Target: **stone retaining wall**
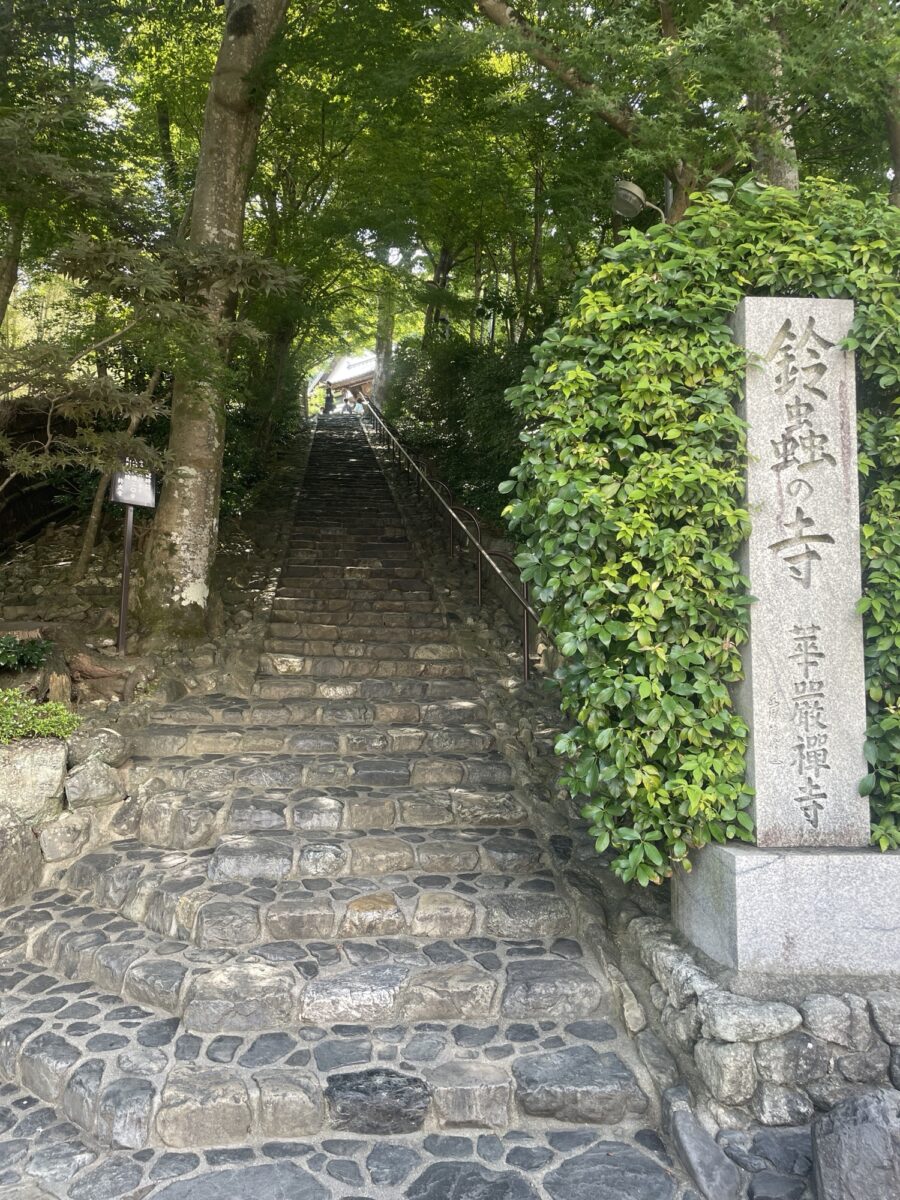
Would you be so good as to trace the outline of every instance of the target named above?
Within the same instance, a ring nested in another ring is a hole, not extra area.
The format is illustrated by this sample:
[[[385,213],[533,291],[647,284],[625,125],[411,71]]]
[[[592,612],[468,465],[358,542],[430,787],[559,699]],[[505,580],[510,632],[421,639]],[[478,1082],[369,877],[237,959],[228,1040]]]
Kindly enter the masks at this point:
[[[48,874],[67,865],[82,852],[129,834],[129,811],[122,769],[130,754],[129,742],[118,733],[108,729],[86,729],[75,732],[67,741],[52,738],[23,740],[0,746],[0,901],[6,903],[40,886]]]
[[[811,1120],[815,1110],[826,1110],[843,1099],[875,1086],[900,1085],[900,990],[811,992],[792,1004],[783,999],[757,999],[732,992],[723,978],[704,968],[692,952],[680,943],[667,919],[644,915],[632,904],[613,912],[606,910],[605,948],[641,1000],[647,1022],[679,1063],[703,1111],[719,1126],[740,1129],[754,1122],[769,1126],[799,1125]]]

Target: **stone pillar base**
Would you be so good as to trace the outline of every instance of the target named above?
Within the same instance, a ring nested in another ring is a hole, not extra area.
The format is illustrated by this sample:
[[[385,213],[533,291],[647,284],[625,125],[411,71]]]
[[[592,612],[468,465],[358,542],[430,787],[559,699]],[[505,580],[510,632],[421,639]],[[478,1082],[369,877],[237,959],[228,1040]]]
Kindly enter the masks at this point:
[[[787,980],[799,976],[834,979],[843,977],[881,979],[900,975],[900,852],[881,853],[876,850],[772,849],[731,843],[725,846],[711,845],[692,855],[693,872],[678,871],[673,881],[673,919],[680,933],[711,959],[747,977],[767,976]]]

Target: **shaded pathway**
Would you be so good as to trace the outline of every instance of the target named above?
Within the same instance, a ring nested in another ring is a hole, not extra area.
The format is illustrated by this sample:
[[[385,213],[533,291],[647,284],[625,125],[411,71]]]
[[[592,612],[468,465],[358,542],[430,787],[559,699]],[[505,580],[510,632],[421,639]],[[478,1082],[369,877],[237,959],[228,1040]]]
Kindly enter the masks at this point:
[[[487,721],[478,686],[412,550],[382,473],[355,421],[333,418],[319,422],[253,697],[196,696],[160,709],[138,736],[130,776],[149,798],[135,812],[133,837],[84,857],[52,888],[0,914],[0,1182],[12,1196],[216,1198],[282,1196],[297,1200],[534,1200],[672,1200],[688,1196],[659,1139],[630,1041],[613,1020],[608,982],[572,933],[576,923]]]

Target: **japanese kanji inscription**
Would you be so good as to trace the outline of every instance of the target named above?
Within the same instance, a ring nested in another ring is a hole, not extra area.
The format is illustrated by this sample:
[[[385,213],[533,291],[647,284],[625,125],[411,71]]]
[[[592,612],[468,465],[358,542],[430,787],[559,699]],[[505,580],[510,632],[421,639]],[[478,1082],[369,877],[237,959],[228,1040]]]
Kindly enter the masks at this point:
[[[853,354],[840,348],[853,320],[852,302],[785,298],[747,298],[735,316],[735,337],[749,352],[743,415],[748,425],[747,503],[753,524],[742,562],[752,594],[750,641],[744,652],[745,681],[738,690],[737,703],[751,729],[749,781],[756,791],[757,841],[764,846],[860,846],[869,842],[869,803],[857,793],[864,774],[865,700],[862,627],[856,608],[860,592],[859,515]]]

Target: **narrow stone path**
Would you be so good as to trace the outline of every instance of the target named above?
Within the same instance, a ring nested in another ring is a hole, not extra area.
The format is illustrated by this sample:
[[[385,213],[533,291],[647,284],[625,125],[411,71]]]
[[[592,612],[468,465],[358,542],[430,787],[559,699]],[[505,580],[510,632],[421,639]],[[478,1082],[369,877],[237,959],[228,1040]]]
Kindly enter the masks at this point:
[[[0,915],[0,1183],[4,1196],[192,1200],[262,1197],[325,1200],[684,1200],[689,1194],[662,1144],[631,1042],[613,1019],[608,981],[573,933],[577,923],[495,741],[476,682],[410,544],[386,482],[357,422],[336,418],[319,422],[253,697],[195,696],[160,709],[136,738],[130,780],[148,799],[135,811],[133,837],[81,858],[61,880]]]

